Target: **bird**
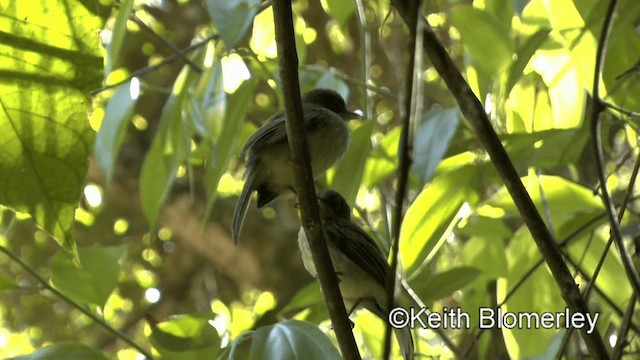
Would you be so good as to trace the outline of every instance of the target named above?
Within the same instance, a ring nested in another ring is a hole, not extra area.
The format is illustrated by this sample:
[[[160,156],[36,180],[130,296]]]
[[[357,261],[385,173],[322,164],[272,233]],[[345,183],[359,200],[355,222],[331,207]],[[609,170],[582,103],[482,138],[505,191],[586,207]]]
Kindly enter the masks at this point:
[[[232,225],[232,239],[237,244],[253,192],[257,191],[257,208],[260,209],[282,195],[296,191],[286,131],[284,111],[280,111],[274,115],[248,138],[241,149],[241,156],[246,156],[246,169],[243,176],[245,181],[234,211]],[[348,120],[362,118],[358,113],[349,111],[342,96],[333,90],[321,88],[310,91],[302,97],[304,120],[304,129],[306,134],[314,180],[320,176],[343,156],[347,150],[350,140],[350,132],[347,124]]]
[[[386,281],[391,269],[383,253],[372,238],[360,227],[351,220],[351,210],[344,197],[334,190],[327,189],[318,193],[320,216],[327,241],[327,245],[336,275],[339,281],[339,287],[349,315],[359,306],[363,307],[386,322]],[[394,328],[395,335],[405,360],[414,359],[414,345],[410,327]],[[298,235],[298,243],[302,256],[304,268],[314,277],[318,276],[312,259],[308,241],[302,227]],[[391,307],[397,307],[395,302]]]

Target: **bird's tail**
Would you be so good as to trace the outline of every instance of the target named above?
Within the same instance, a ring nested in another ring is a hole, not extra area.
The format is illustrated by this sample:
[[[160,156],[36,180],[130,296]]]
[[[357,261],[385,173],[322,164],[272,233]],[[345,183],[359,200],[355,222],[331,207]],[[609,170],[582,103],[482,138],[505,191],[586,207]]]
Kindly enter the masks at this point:
[[[252,166],[248,166],[246,170],[245,181],[243,188],[236,205],[233,216],[232,229],[232,238],[235,244],[237,245],[243,223],[245,219],[249,204],[251,200],[251,196],[255,188],[253,182],[255,175],[255,168]]]
[[[409,301],[411,306],[417,311],[421,308],[425,308],[426,307],[424,303],[406,281],[405,279],[400,279],[401,285],[401,291],[404,295]],[[448,348],[458,357],[462,355],[461,351],[449,337],[445,334],[443,330],[438,327],[431,328],[443,341]],[[431,313],[428,309],[421,316],[422,320],[426,323],[428,323],[428,319],[426,317]]]
[[[403,327],[401,328],[394,328],[394,332],[400,348],[404,360],[414,360],[414,344],[412,335],[410,327]]]

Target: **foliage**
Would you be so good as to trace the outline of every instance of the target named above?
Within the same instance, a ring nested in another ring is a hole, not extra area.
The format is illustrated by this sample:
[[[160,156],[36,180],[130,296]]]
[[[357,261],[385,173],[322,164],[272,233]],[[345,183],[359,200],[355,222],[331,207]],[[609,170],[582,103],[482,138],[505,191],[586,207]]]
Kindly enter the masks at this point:
[[[36,3],[0,1],[0,214],[0,356],[20,359],[101,358],[135,359],[142,355],[171,359],[339,357],[319,287],[303,270],[294,238],[299,226],[294,201],[284,200],[261,212],[250,209],[239,247],[230,240],[230,216],[243,179],[239,149],[248,136],[282,105],[271,8],[255,0],[117,1],[43,0]],[[424,14],[486,110],[525,187],[558,243],[580,289],[585,290],[603,261],[588,303],[599,316],[597,328],[607,344],[618,338],[632,294],[617,251],[608,245],[609,227],[600,198],[585,110],[591,105],[596,53],[607,3],[595,0],[479,0],[423,2]],[[508,193],[451,94],[428,61],[421,72],[423,114],[415,121],[408,200],[400,238],[401,265],[410,285],[433,312],[460,309],[470,315],[470,328],[447,328],[442,331],[472,358],[511,357],[579,357],[583,352],[577,333],[556,328],[480,330],[478,308],[499,306],[506,312],[563,312],[566,305]],[[302,90],[326,86],[337,90],[367,117],[350,123],[352,136],[349,152],[319,183],[340,191],[355,209],[354,218],[388,251],[397,177],[401,94],[409,31],[385,1],[300,1],[293,3]],[[602,71],[600,93],[607,106],[602,125],[608,183],[617,207],[627,207],[621,222],[626,244],[637,259],[639,213],[633,168],[638,158],[640,2],[625,0],[618,5]],[[362,355],[376,359],[382,352],[383,322],[364,311],[351,316]],[[427,356],[456,357],[433,330],[415,331],[417,352]],[[625,351],[638,353],[638,310],[632,309]],[[185,48],[186,64],[167,43]]]

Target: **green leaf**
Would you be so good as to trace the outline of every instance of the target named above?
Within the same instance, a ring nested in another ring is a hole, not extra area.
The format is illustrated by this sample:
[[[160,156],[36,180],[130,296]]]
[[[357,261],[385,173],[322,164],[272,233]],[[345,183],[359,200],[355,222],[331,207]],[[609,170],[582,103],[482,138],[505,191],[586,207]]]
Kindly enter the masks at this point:
[[[365,167],[365,174],[363,178],[363,185],[367,187],[372,187],[376,185],[380,182],[386,179],[397,170],[397,156],[399,140],[401,131],[401,127],[398,126],[388,132],[384,137],[378,146],[367,159]]]
[[[454,292],[463,288],[472,282],[476,280],[481,273],[478,269],[470,267],[458,267],[444,272],[414,279],[411,283],[412,288],[421,296],[421,300],[426,304],[430,303],[450,295]]]
[[[189,315],[178,315],[157,324],[150,324],[151,330],[150,340],[153,346],[160,352],[163,357],[174,359],[215,359],[220,351],[220,339],[216,329],[209,322],[214,318],[213,314],[191,314]]]
[[[158,130],[154,137],[151,147],[144,161],[140,177],[140,193],[143,211],[148,221],[152,226],[156,222],[160,207],[174,182],[177,174],[178,167],[185,161],[190,148],[191,128],[186,125],[186,120],[183,116],[183,102],[190,86],[199,76],[186,65],[175,82],[173,90],[163,108]],[[200,58],[201,52],[195,54],[192,58]]]
[[[342,359],[338,351],[327,336],[315,326],[309,323],[295,320],[288,320],[269,326],[261,327],[256,330],[251,345],[251,359],[295,359],[316,360]]]
[[[355,10],[355,1],[351,0],[325,0],[320,2],[327,12],[327,13],[331,14],[335,19],[338,24],[344,29],[346,21],[351,17]]]
[[[567,130],[559,129],[548,130],[531,133],[522,133],[504,134],[502,138],[504,146],[512,160],[517,167],[536,167],[544,169],[548,169],[565,164],[574,164],[583,153],[589,136],[587,131],[584,127],[577,129],[571,129]]]
[[[249,104],[254,95],[257,82],[254,78],[243,83],[234,93],[227,96],[227,110],[219,137],[213,147],[213,154],[209,160],[205,169],[205,173],[207,196],[207,217],[216,198],[218,184],[220,179],[227,169],[228,164],[234,153],[246,115],[250,107],[246,105]]]
[[[400,254],[409,274],[424,262],[429,261],[442,243],[446,233],[452,231],[453,222],[463,203],[468,200],[469,192],[467,188],[473,175],[473,166],[464,166],[444,174],[430,182],[421,192],[407,211],[402,225],[400,237]]]
[[[78,248],[81,265],[80,269],[75,265],[72,258],[62,252],[57,252],[51,262],[52,282],[55,287],[67,295],[81,302],[103,307],[118,283],[118,275],[120,271],[120,260],[126,252],[126,246],[114,246],[110,247],[90,248]]]
[[[511,64],[505,87],[504,94],[508,97],[513,87],[521,77],[526,66],[529,62],[531,58],[542,44],[547,40],[551,29],[547,28],[542,28],[528,38],[518,50],[516,54],[517,56],[516,60]]]
[[[346,154],[338,163],[335,168],[330,187],[342,194],[349,204],[354,204],[361,182],[363,176],[367,158],[369,157],[371,149],[371,135],[376,124],[376,121],[367,121],[351,132],[351,138],[349,148]]]
[[[107,182],[111,179],[116,158],[126,130],[128,122],[132,115],[138,98],[139,88],[139,82],[136,78],[119,86],[107,103],[103,119],[95,141],[94,153],[98,163],[106,173]]]
[[[19,212],[31,214],[38,226],[50,234],[67,250],[75,254],[75,245],[71,232],[75,212],[82,190],[88,166],[87,159],[91,151],[94,135],[87,119],[88,103],[85,93],[100,86],[102,62],[97,34],[100,27],[100,19],[92,14],[78,1],[66,1],[63,7],[58,0],[42,0],[35,6],[26,6],[20,2],[4,2],[0,22],[0,43],[0,142],[2,149],[0,156],[0,203]]]
[[[209,14],[228,50],[232,49],[236,44],[244,35],[252,21],[260,2],[259,0],[205,0],[206,8]]]
[[[468,48],[474,62],[484,74],[497,74],[504,70],[511,62],[514,51],[514,46],[509,34],[509,29],[505,28],[496,18],[487,12],[468,6],[460,6],[455,8],[451,15],[451,20],[453,24],[458,30],[464,43]]]
[[[456,107],[451,108],[431,111],[423,115],[423,118],[416,134],[414,149],[414,161],[412,169],[419,177],[423,186],[430,179],[445,153],[453,136],[457,127],[459,116],[459,109]]]
[[[544,175],[539,177],[535,176],[528,176],[520,178],[540,213],[544,215],[543,203],[541,195],[544,194],[544,206],[548,209],[553,228],[562,225],[565,221],[573,219],[577,215],[583,213],[590,213],[596,210],[602,210],[602,202],[594,195],[592,190],[558,176],[550,176]],[[500,208],[504,210],[511,215],[520,216],[506,188],[502,187],[499,191],[494,194],[489,200],[487,204]]]
[[[13,360],[57,360],[61,359],[70,360],[107,360],[108,358],[98,351],[83,344],[77,343],[72,343],[57,343],[40,349],[30,354],[11,358]]]
[[[127,22],[133,6],[134,0],[122,0],[117,8],[117,13],[113,27],[111,30],[111,40],[106,47],[107,51],[106,54],[105,77],[109,75],[116,67],[122,46],[124,42],[124,38],[127,33]]]

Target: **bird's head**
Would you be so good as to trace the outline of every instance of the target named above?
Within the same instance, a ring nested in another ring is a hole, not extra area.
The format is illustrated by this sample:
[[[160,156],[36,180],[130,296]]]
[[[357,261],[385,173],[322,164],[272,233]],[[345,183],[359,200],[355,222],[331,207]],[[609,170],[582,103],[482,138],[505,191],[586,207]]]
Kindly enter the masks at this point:
[[[319,105],[330,110],[339,115],[345,120],[356,119],[363,118],[360,114],[348,110],[345,101],[339,93],[330,89],[315,89],[305,94],[302,98],[302,103],[309,103]]]

